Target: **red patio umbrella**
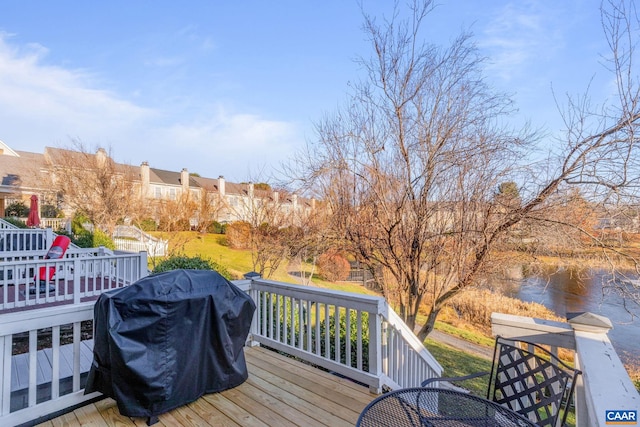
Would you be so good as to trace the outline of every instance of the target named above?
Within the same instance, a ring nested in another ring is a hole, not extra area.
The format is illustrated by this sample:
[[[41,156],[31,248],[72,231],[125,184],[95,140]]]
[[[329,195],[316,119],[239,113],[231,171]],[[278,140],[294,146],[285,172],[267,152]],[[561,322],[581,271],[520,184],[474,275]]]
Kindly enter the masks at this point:
[[[38,227],[40,224],[40,220],[38,210],[38,198],[36,194],[31,196],[30,208],[26,224],[29,227]]]

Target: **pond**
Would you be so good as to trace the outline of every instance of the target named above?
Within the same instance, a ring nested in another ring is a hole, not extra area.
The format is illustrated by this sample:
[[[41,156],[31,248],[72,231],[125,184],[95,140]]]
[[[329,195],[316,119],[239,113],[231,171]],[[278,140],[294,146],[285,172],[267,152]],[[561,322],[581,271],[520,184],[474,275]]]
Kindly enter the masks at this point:
[[[624,362],[640,366],[640,306],[603,287],[603,283],[607,283],[612,277],[609,271],[587,269],[583,270],[569,269],[554,270],[543,274],[526,276],[516,281],[512,281],[502,290],[505,294],[524,301],[540,303],[555,312],[558,316],[565,317],[567,313],[587,311],[610,318],[614,328],[608,334],[616,350]]]

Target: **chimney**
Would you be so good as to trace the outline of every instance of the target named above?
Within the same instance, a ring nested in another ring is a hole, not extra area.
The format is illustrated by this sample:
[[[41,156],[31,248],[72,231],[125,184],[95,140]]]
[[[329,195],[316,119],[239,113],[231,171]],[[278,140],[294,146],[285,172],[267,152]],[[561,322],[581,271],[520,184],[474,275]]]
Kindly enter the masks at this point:
[[[226,188],[225,187],[225,180],[224,176],[220,175],[218,179],[218,189],[220,197],[223,198],[225,197]]]
[[[187,168],[183,168],[181,172],[181,176],[180,180],[182,187],[182,191],[184,195],[188,195],[189,193],[189,174]]]
[[[311,200],[311,210],[314,211],[315,211],[316,207],[316,200],[317,199],[313,198]]]
[[[150,168],[148,162],[144,161],[140,166],[140,170],[142,189],[142,195],[144,198],[149,197],[150,193]]]
[[[294,212],[297,211],[297,204],[298,196],[295,194],[293,194],[292,197],[293,210]]]
[[[249,182],[248,185],[248,195],[250,199],[253,199],[254,197],[254,186],[253,182]]]
[[[104,168],[106,164],[107,158],[108,160],[108,155],[105,149],[103,148],[99,148],[96,154],[96,162],[98,167],[100,168]]]
[[[279,193],[276,191],[274,191],[273,194],[273,199],[275,204],[278,204],[279,200]]]

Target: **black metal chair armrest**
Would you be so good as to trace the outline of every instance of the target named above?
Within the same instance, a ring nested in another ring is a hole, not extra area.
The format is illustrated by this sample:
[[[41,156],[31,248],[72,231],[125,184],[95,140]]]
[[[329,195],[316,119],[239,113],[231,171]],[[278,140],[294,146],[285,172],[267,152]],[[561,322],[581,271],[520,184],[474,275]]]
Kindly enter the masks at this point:
[[[442,381],[447,382],[462,381],[490,374],[490,372],[478,372],[469,375],[457,377],[445,377],[431,378],[426,380],[421,383],[421,386],[424,387],[434,382],[440,382]]]

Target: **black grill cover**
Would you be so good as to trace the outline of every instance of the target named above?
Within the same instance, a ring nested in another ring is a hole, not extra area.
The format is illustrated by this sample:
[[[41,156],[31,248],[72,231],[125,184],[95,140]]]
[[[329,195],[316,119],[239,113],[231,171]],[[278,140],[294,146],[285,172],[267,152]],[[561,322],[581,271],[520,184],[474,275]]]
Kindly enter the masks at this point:
[[[248,378],[243,349],[256,306],[249,296],[216,272],[201,270],[175,270],[146,277],[129,286],[104,293],[98,299],[94,309],[94,360],[87,381],[85,393],[97,391],[115,399],[121,415],[137,417],[153,417],[198,399],[203,394],[222,391],[240,385]]]

